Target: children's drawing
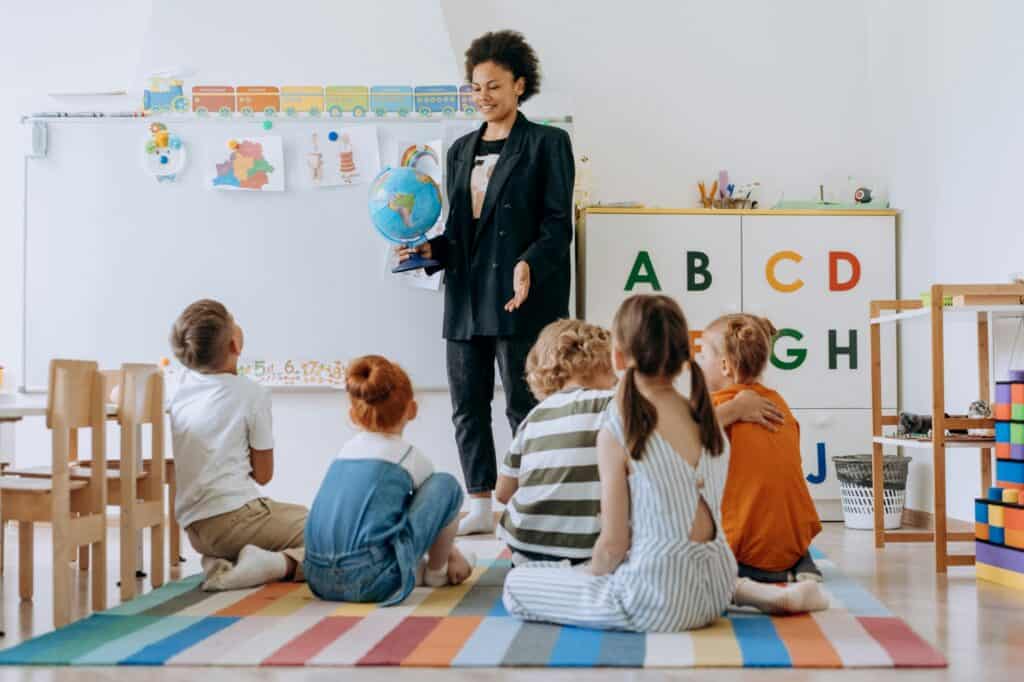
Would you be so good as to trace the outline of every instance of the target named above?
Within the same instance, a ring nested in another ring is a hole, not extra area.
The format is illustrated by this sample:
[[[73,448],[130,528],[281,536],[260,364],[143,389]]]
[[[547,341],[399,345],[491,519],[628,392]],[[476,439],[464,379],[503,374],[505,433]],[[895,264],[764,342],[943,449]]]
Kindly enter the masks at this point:
[[[311,174],[311,180],[316,185],[320,185],[323,178],[323,156],[319,148],[318,133],[312,132],[312,151],[307,154],[307,164]]]
[[[327,129],[326,135],[318,134],[318,148],[313,152],[322,154],[321,180],[317,183],[314,178],[314,184],[321,187],[356,185],[369,183],[380,171],[380,162],[376,126],[360,126],[349,128],[333,128]]]
[[[442,171],[440,150],[442,143],[440,139],[421,144],[413,143],[399,143],[400,155],[399,162],[400,166],[412,167],[421,172],[431,176],[440,187],[444,186],[442,182]]]
[[[284,191],[284,164],[282,140],[279,136],[266,136],[263,137],[228,139],[224,153],[218,153],[213,162],[214,170],[211,185],[214,189],[264,191]]]
[[[155,122],[149,125],[149,134],[145,140],[143,158],[143,164],[146,171],[160,182],[173,182],[177,176],[184,168],[187,161],[187,151],[183,141],[177,134],[170,132],[164,123]]]

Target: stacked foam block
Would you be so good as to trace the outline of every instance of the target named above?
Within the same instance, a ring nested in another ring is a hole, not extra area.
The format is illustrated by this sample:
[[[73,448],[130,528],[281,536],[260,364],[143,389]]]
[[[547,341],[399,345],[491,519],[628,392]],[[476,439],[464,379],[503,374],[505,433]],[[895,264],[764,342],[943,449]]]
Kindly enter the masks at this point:
[[[1024,494],[1018,489],[991,487],[987,498],[975,500],[976,571],[978,579],[985,580],[1024,590],[1024,503]]]
[[[989,489],[987,498],[975,500],[976,567],[978,578],[1024,590],[1024,371],[1013,371],[1009,381],[997,382],[995,411],[996,427],[996,486]]]
[[[996,477],[997,485],[1004,488],[1024,489],[1024,371],[1012,371],[1010,381],[997,382],[996,387],[995,416],[996,422]]]

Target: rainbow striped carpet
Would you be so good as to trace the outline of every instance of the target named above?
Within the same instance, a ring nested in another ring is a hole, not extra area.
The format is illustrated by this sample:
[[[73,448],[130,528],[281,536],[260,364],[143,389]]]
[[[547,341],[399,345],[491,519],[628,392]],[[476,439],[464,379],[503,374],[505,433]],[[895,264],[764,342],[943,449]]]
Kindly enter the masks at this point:
[[[503,558],[483,559],[466,585],[439,589],[417,588],[407,601],[396,607],[320,602],[304,584],[282,583],[231,593],[203,593],[198,575],[170,584],[117,607],[0,652],[0,665],[322,666],[537,667],[565,666],[672,667],[945,667],[944,657],[826,559],[818,557],[833,608],[817,614],[782,618],[731,611],[709,629],[679,634],[642,634],[598,631],[523,622],[508,616],[501,603],[501,587],[510,562]]]

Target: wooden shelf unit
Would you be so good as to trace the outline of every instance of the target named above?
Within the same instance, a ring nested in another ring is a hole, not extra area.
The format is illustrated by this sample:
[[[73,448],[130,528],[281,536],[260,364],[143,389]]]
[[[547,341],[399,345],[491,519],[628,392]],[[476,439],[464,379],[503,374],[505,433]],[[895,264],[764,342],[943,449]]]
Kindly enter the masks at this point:
[[[989,327],[992,317],[1024,317],[1024,305],[995,305],[943,306],[944,296],[1024,296],[1024,284],[936,284],[931,287],[930,305],[926,306],[919,300],[875,300],[870,303],[870,324],[872,407],[872,470],[875,547],[882,548],[888,542],[935,542],[935,572],[944,574],[949,566],[973,565],[975,556],[968,554],[949,554],[947,542],[970,541],[967,532],[950,531],[946,511],[946,449],[969,448],[980,449],[979,462],[983,498],[992,482],[992,449],[994,441],[954,441],[945,436],[946,429],[991,428],[995,420],[971,420],[945,417],[944,324],[946,315],[975,314],[977,321],[977,338],[978,394],[991,402]],[[931,331],[932,386],[932,415],[933,437],[931,442],[883,435],[883,426],[898,425],[898,416],[882,414],[881,325],[929,318]],[[883,449],[885,445],[933,450],[934,530],[884,531]]]

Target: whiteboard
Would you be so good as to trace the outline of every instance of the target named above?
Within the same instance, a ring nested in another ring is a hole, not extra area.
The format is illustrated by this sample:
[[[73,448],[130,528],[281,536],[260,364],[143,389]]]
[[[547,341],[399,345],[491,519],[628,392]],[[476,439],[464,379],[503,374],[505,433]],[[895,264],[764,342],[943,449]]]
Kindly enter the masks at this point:
[[[258,120],[183,117],[160,118],[186,142],[189,164],[175,183],[159,183],[142,169],[141,152],[151,119],[62,120],[48,123],[47,157],[27,159],[24,255],[24,386],[32,388],[46,387],[48,360],[56,357],[94,359],[104,368],[127,362],[153,362],[171,354],[167,337],[174,319],[191,301],[206,297],[222,300],[245,331],[244,358],[275,360],[293,359],[344,360],[366,353],[380,353],[404,365],[417,389],[447,387],[442,329],[443,292],[411,288],[386,271],[387,244],[374,230],[367,215],[367,184],[322,189],[311,186],[304,161],[313,128],[325,134],[344,126],[376,125],[382,166],[395,165],[398,143],[443,139],[442,159],[450,142],[481,124],[473,119],[277,119],[267,132]],[[232,136],[282,136],[286,176],[284,193],[210,190],[209,162]]]

